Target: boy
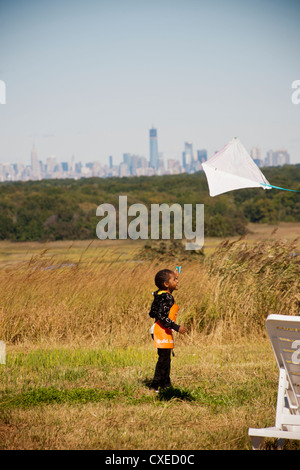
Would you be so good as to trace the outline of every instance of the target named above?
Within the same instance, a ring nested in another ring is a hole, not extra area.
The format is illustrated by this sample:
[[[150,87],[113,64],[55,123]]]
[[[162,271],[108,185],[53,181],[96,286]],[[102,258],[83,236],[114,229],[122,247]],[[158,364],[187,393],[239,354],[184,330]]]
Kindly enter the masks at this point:
[[[155,323],[153,327],[153,337],[155,346],[158,352],[158,359],[151,388],[158,391],[158,387],[165,388],[171,386],[170,376],[171,352],[174,346],[172,329],[182,334],[186,333],[187,329],[183,326],[176,324],[177,313],[179,308],[175,303],[172,292],[178,289],[178,274],[168,269],[163,269],[156,274],[155,279],[155,283],[159,290],[153,293],[154,299],[149,313],[150,317],[155,319]]]

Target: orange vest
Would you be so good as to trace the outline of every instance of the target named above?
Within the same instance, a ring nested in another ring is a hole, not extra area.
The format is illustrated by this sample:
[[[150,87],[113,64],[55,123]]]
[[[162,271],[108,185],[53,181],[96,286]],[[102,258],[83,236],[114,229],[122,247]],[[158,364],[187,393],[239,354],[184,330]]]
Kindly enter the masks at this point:
[[[153,333],[154,344],[156,348],[161,348],[174,349],[174,343],[173,339],[172,330],[168,328],[163,327],[159,321],[154,324]],[[170,310],[168,317],[173,321],[176,322],[178,310],[179,310],[179,306],[174,303]],[[158,291],[158,295],[164,292],[166,291]]]

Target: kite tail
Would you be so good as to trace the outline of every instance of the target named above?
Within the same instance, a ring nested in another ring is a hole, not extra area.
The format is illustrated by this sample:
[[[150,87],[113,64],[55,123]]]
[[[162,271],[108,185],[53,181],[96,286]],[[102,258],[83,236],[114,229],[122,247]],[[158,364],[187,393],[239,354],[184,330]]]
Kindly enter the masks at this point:
[[[273,188],[282,190],[295,192],[299,193],[300,191],[298,190],[288,189],[284,188],[271,185],[270,184],[260,183],[261,185],[266,186]]]

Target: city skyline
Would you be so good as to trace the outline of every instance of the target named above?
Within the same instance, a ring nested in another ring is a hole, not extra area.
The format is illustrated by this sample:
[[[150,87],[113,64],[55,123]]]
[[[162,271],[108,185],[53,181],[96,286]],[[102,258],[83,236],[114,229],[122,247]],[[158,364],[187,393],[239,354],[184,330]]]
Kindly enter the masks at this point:
[[[73,154],[70,161],[58,161],[55,155],[50,156],[44,161],[39,158],[37,149],[34,144],[31,151],[31,160],[29,165],[22,162],[14,163],[0,163],[0,182],[11,181],[24,181],[48,179],[54,178],[58,179],[69,178],[76,179],[90,177],[116,177],[145,176],[186,173],[195,173],[203,170],[202,163],[208,160],[211,155],[208,155],[207,149],[195,149],[192,142],[184,142],[183,150],[181,154],[181,159],[171,158],[165,159],[163,153],[158,151],[158,135],[157,130],[153,125],[149,132],[149,153],[148,158],[141,155],[129,153],[123,153],[123,159],[121,163],[115,164],[112,154],[108,156],[107,160],[104,164],[97,160],[93,160],[88,162],[76,161],[75,156]],[[251,156],[258,167],[269,166],[281,166],[286,164],[290,164],[290,156],[286,149],[279,149],[275,150],[269,149],[264,159],[259,146],[255,146],[250,151]]]
[[[292,101],[293,83],[300,79],[299,55],[298,46],[300,42],[300,2],[293,0],[254,0],[250,2],[242,0],[154,0],[150,3],[136,0],[76,0],[28,0],[24,2],[1,0],[0,5],[0,81],[5,83],[6,95],[5,104],[0,104],[0,162],[14,162],[27,157],[34,142],[42,159],[54,154],[60,162],[74,154],[78,160],[89,162],[92,158],[104,164],[109,154],[120,164],[124,152],[130,152],[148,157],[149,147],[147,132],[153,122],[159,130],[159,150],[168,158],[180,158],[184,142],[193,142],[194,148],[206,148],[209,155],[237,135],[248,150],[259,142],[263,155],[271,148],[288,148],[291,163],[300,163],[300,104]]]

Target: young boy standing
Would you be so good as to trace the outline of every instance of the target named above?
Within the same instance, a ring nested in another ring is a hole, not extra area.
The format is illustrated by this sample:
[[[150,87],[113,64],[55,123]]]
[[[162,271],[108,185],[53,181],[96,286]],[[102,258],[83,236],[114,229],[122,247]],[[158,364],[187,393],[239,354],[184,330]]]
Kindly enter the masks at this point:
[[[171,386],[170,376],[171,356],[171,351],[174,346],[172,329],[182,334],[186,333],[187,329],[183,326],[176,324],[177,313],[179,308],[175,303],[172,292],[178,289],[178,274],[168,269],[165,269],[158,272],[155,277],[155,283],[159,290],[153,293],[154,299],[149,313],[150,317],[155,319],[155,323],[153,327],[153,337],[155,346],[158,352],[158,360],[156,365],[155,372],[151,388],[158,390],[159,387],[164,388]]]

